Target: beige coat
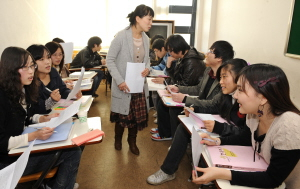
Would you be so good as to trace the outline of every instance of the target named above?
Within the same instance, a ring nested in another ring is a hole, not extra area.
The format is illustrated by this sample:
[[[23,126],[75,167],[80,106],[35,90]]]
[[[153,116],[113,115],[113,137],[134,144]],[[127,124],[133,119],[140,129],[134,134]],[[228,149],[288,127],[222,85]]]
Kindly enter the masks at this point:
[[[106,60],[108,69],[113,79],[112,84],[111,91],[111,111],[117,113],[123,114],[124,115],[128,115],[129,111],[130,104],[131,98],[131,93],[125,93],[119,90],[118,85],[125,81],[127,62],[133,62],[133,41],[132,30],[130,26],[119,32],[118,33],[111,43],[107,56]],[[149,48],[149,39],[146,34],[142,31],[142,35],[145,52],[145,56],[143,62],[146,63],[146,68],[150,69]],[[147,85],[144,85],[144,89],[146,94],[146,100],[149,95],[148,93]]]

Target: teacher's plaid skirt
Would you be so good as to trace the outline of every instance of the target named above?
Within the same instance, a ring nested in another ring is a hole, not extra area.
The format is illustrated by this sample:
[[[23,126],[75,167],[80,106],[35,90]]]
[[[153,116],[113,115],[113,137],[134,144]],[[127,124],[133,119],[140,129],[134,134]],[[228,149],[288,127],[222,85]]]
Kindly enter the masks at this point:
[[[145,94],[144,92],[142,93],[135,93],[131,94],[131,99],[129,113],[128,115],[118,114],[120,113],[111,112],[110,117],[110,121],[113,122],[119,122],[122,127],[128,128],[132,128],[137,127],[139,131],[140,130],[144,129],[143,128],[147,127],[148,117]]]

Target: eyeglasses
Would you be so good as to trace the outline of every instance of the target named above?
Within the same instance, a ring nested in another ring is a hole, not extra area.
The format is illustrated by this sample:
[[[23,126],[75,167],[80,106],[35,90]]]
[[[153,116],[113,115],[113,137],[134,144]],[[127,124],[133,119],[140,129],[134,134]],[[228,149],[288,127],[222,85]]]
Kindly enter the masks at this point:
[[[58,54],[54,54],[51,56],[60,57],[61,57],[65,54],[60,53]]]
[[[210,54],[214,54],[214,52],[210,49],[208,49],[207,54],[212,53]]]
[[[24,66],[20,68],[24,71],[28,71],[29,69],[29,68],[34,71],[37,67],[37,64],[33,64],[30,66]]]

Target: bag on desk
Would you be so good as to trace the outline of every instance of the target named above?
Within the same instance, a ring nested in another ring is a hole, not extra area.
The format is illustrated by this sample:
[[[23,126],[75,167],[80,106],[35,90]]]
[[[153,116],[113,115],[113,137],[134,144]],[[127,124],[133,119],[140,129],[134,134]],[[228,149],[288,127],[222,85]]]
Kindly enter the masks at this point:
[[[82,145],[82,144],[87,142],[98,137],[105,135],[104,132],[98,129],[96,129],[94,130],[89,132],[85,134],[79,136],[72,139],[71,140],[72,142],[78,146]]]

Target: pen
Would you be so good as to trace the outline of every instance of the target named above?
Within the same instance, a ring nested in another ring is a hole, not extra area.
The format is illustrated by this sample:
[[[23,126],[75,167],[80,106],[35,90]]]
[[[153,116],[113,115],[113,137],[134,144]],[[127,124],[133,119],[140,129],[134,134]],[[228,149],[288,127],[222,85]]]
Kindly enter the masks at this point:
[[[208,141],[213,142],[217,145],[218,144],[218,140],[214,140],[207,138],[201,138],[204,140]]]
[[[188,107],[190,108],[194,106],[194,104],[192,104]],[[184,109],[181,113],[182,115],[184,113]]]
[[[50,88],[45,87],[45,89],[49,91],[51,94],[52,92],[52,90],[48,89]]]
[[[45,130],[42,128],[34,128],[37,130]],[[55,133],[57,133],[57,131],[52,131]]]

